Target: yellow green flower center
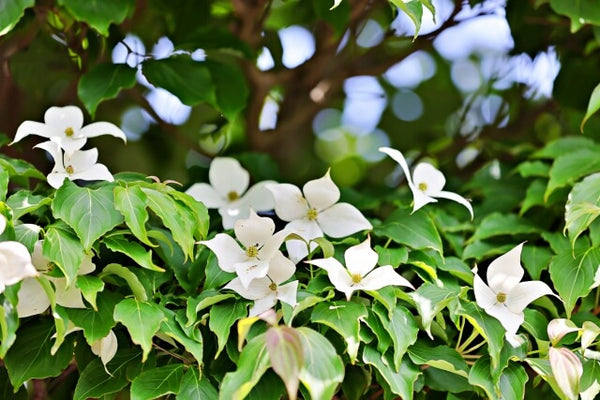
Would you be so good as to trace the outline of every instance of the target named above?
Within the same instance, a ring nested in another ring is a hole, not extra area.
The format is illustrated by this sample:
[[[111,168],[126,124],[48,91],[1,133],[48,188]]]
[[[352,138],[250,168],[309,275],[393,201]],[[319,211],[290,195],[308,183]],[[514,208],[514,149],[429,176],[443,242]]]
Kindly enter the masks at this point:
[[[507,295],[505,293],[501,292],[499,292],[498,294],[497,292],[496,298],[498,303],[504,303],[506,301]]]
[[[230,191],[227,195],[227,197],[229,201],[233,201],[239,199],[239,197],[240,197],[238,193],[234,191]]]
[[[249,246],[246,250],[246,254],[248,258],[254,258],[258,256],[259,252],[258,248],[255,246]]]
[[[427,184],[424,182],[422,182],[418,184],[418,189],[421,191],[425,192],[428,188]]]
[[[354,284],[357,284],[361,282],[363,278],[360,274],[356,273],[351,275],[351,278]]]
[[[308,220],[314,220],[317,218],[318,214],[317,210],[314,208],[310,208],[307,213],[307,216]]]
[[[74,172],[74,168],[70,165],[68,165],[65,169],[65,171],[69,174],[73,174]]]
[[[69,127],[67,127],[64,132],[67,137],[69,137],[73,136],[74,132],[73,128]]]
[[[277,289],[277,284],[273,282],[269,285],[269,289],[272,291],[276,291]]]

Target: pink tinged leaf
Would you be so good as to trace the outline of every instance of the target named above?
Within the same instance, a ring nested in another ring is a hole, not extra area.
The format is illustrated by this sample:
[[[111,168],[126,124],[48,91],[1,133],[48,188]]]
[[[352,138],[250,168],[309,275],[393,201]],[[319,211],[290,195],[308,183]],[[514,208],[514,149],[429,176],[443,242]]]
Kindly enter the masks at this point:
[[[331,178],[328,170],[327,173],[321,178],[309,181],[303,187],[303,192],[307,202],[308,202],[310,208],[313,208],[318,211],[321,211],[334,205],[340,199],[340,191]]]
[[[570,400],[576,400],[578,397],[580,380],[583,373],[583,367],[581,361],[577,355],[567,348],[560,348],[550,347],[549,352],[549,358],[552,371],[558,386],[566,398]]]
[[[375,266],[378,261],[378,255],[370,246],[370,236],[366,240],[359,244],[351,247],[346,250],[344,254],[347,269],[351,276],[352,275],[356,274],[362,277],[366,276]]]
[[[464,198],[456,193],[444,191],[441,191],[436,193],[435,192],[434,196],[439,198],[443,198],[457,202],[462,205],[468,210],[470,214],[472,219],[474,218],[474,214],[473,209],[469,201]]]
[[[431,164],[422,162],[418,164],[413,171],[412,179],[415,187],[429,196],[436,197],[436,193],[440,192],[443,188],[446,182],[446,180],[442,172],[437,169]]]
[[[491,262],[487,271],[487,281],[490,288],[496,293],[508,293],[520,282],[524,274],[524,270],[520,264],[520,259],[522,247],[524,243],[521,243],[503,255]]]
[[[387,147],[380,147],[378,150],[388,155],[398,163],[402,169],[409,185],[410,188],[414,187],[413,181],[411,177],[410,171],[406,160],[401,152],[395,149]]]
[[[220,196],[231,201],[242,196],[249,186],[249,174],[241,165],[238,161],[232,158],[224,157],[219,157],[212,160],[209,170],[209,180],[211,184]]]
[[[126,136],[124,132],[114,124],[109,122],[95,122],[82,127],[79,131],[77,136],[87,138],[91,137],[95,137],[103,135],[110,135],[121,139],[126,143]]]
[[[251,209],[249,218],[245,219],[241,219],[236,222],[234,230],[237,239],[241,242],[243,246],[247,248],[251,246],[262,247],[273,235],[275,229],[275,225],[272,219],[265,217],[260,217]]]
[[[555,346],[563,337],[569,333],[579,331],[579,328],[570,320],[563,318],[557,318],[552,320],[548,323],[547,330],[548,336],[552,345]]]
[[[372,225],[355,206],[347,203],[338,203],[319,213],[316,219],[324,233],[333,238],[340,238],[345,237],[360,231],[372,229]]]
[[[226,202],[216,191],[213,187],[205,183],[195,183],[187,189],[185,193],[191,196],[196,200],[201,202],[208,208],[218,208],[224,206]]]
[[[518,283],[511,291],[506,293],[506,299],[505,304],[509,310],[516,313],[521,312],[534,300],[545,295],[552,295],[554,294],[551,289],[546,283],[539,281],[527,281]]]
[[[581,334],[581,347],[583,351],[589,347],[596,339],[599,334],[600,336],[600,328],[594,323],[590,321],[584,321],[582,325]]]
[[[50,301],[41,284],[34,278],[29,278],[22,281],[18,294],[18,298],[17,311],[19,318],[23,318],[43,313],[50,305]]]
[[[267,185],[267,189],[272,193],[275,204],[274,210],[279,218],[285,221],[292,221],[304,218],[307,216],[309,209],[307,202],[304,198],[299,188],[290,184],[274,184],[270,185]]]
[[[364,290],[377,290],[387,286],[405,286],[414,289],[414,287],[410,282],[395,271],[392,266],[388,265],[384,266],[378,267],[373,270],[356,285],[356,288]]]
[[[286,326],[276,326],[268,329],[266,333],[266,346],[273,370],[277,373],[284,382],[288,396],[292,400],[296,399],[299,386],[300,377],[300,371],[304,363],[304,351],[300,336],[294,328]]]
[[[238,243],[230,236],[223,233],[219,233],[214,238],[207,241],[201,241],[200,243],[208,247],[216,255],[219,267],[226,272],[235,273],[235,264],[241,263],[247,261],[247,257],[245,251],[241,249]]]

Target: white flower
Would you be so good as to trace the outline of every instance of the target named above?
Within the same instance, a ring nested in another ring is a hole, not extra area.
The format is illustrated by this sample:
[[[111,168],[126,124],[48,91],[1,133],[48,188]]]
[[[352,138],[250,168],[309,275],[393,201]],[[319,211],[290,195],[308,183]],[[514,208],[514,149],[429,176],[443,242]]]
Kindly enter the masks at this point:
[[[209,169],[209,177],[210,185],[206,183],[195,183],[187,189],[186,193],[204,204],[207,208],[217,208],[221,216],[224,229],[232,229],[237,220],[248,218],[251,209],[258,211],[272,210],[274,205],[272,196],[265,186],[275,181],[266,181],[260,182],[248,189],[250,179],[249,174],[236,159],[226,157],[214,158]]]
[[[241,247],[235,239],[225,233],[219,233],[212,240],[198,242],[210,248],[215,253],[220,268],[227,272],[235,272],[244,288],[248,288],[252,280],[263,278],[267,275],[268,270],[289,269],[295,270],[295,265],[278,250],[288,233],[285,229],[274,234],[275,224],[270,218],[258,216],[254,211],[250,209],[250,218],[236,221],[234,231],[236,236],[243,247]]]
[[[387,154],[399,164],[405,174],[409,187],[413,194],[413,212],[419,209],[425,205],[432,202],[437,202],[437,198],[443,198],[455,201],[466,207],[473,218],[473,210],[470,202],[461,196],[455,193],[442,190],[446,182],[444,175],[440,171],[430,164],[424,162],[417,164],[413,172],[412,177],[407,163],[404,157],[400,151],[387,147],[382,147],[378,150]]]
[[[23,281],[18,293],[18,301],[17,310],[19,318],[23,318],[44,312],[50,305],[50,301],[45,291],[37,279],[27,279]],[[63,277],[45,276],[53,283],[55,291],[55,300],[58,305],[69,308],[84,308],[86,307],[83,301],[81,290],[73,285],[67,286],[67,279]],[[48,271],[51,265],[51,261],[42,255],[42,240],[36,242],[32,256],[33,264],[38,271],[43,273]],[[95,265],[92,261],[92,254],[86,254],[77,275],[85,275],[95,270]]]
[[[346,264],[346,268],[336,259],[332,257],[307,261],[306,262],[317,266],[326,270],[329,278],[334,287],[346,295],[347,300],[350,300],[352,293],[357,290],[377,290],[383,287],[393,285],[406,286],[414,289],[413,285],[406,279],[396,272],[391,265],[387,265],[375,268],[378,261],[378,254],[370,248],[370,237],[363,242],[347,249],[344,254]]]
[[[108,335],[92,344],[91,347],[92,352],[96,355],[99,356],[104,366],[115,356],[118,348],[118,343],[117,338],[112,329],[111,328]]]
[[[72,180],[97,180],[112,181],[115,179],[104,164],[97,163],[98,155],[98,150],[95,148],[88,150],[76,150],[71,153],[66,152],[64,153],[57,143],[51,141],[47,141],[34,146],[48,151],[54,160],[55,166],[47,178],[48,183],[53,187],[57,189],[62,186],[65,178]]]
[[[108,122],[96,122],[83,127],[83,113],[77,106],[66,106],[64,107],[51,107],[45,112],[44,119],[45,123],[30,121],[24,121],[18,128],[13,143],[17,142],[29,135],[38,135],[49,139],[57,143],[65,151],[70,152],[81,149],[85,144],[88,137],[94,137],[107,134],[120,138],[126,141],[126,137],[123,131],[113,124]]]
[[[528,304],[541,296],[554,294],[551,289],[546,283],[539,281],[520,282],[524,274],[524,270],[520,264],[520,258],[523,242],[505,254],[497,258],[487,267],[487,286],[478,275],[475,267],[475,273],[473,286],[477,304],[484,309],[486,313],[499,320],[506,331],[506,338],[514,347],[518,343],[515,339],[517,330],[524,321],[523,311]]]
[[[340,191],[331,179],[328,171],[323,177],[306,183],[303,188],[303,194],[297,186],[289,184],[277,184],[269,185],[268,189],[272,192],[275,200],[275,211],[278,217],[288,222],[286,229],[301,236],[306,242],[319,237],[323,237],[324,233],[334,238],[339,238],[347,236],[362,230],[369,230],[373,227],[357,208],[347,203],[338,203],[340,196]],[[291,240],[286,243],[289,256],[295,263],[308,255],[308,249],[305,243],[299,240]]]
[[[14,241],[5,241],[0,243],[0,293],[4,292],[6,286],[13,285],[27,278],[38,276],[38,273],[31,261],[31,257],[26,247],[21,243]]]
[[[279,300],[288,304],[293,307],[296,305],[298,281],[296,280],[285,284],[281,284],[289,279],[295,272],[295,267],[292,262],[270,265],[268,271],[268,275],[261,278],[254,279],[246,288],[239,278],[235,278],[223,288],[233,290],[243,297],[250,300],[254,300],[254,304],[249,311],[249,316],[255,316],[261,314],[274,306]]]

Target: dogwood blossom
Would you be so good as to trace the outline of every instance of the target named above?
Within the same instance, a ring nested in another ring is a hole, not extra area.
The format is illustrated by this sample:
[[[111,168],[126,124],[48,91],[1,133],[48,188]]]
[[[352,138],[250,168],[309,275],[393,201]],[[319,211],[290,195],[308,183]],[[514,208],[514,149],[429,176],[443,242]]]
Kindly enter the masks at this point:
[[[210,185],[206,183],[195,183],[187,189],[186,193],[204,204],[207,208],[217,208],[221,216],[224,229],[232,229],[237,220],[248,218],[251,209],[259,212],[273,209],[274,205],[271,193],[266,189],[266,185],[276,183],[272,181],[266,181],[260,182],[249,188],[250,175],[234,158],[220,157],[212,161],[209,170],[209,179]]]
[[[113,181],[114,179],[106,166],[97,162],[98,156],[98,150],[95,148],[88,150],[76,150],[70,153],[66,151],[64,154],[58,143],[51,141],[46,141],[33,147],[44,149],[49,152],[55,162],[55,166],[47,178],[48,183],[56,189],[62,186],[65,178],[72,180],[96,180]]]
[[[39,314],[45,311],[50,305],[50,301],[46,293],[40,283],[35,279],[27,279],[23,281],[18,293],[18,300],[17,311],[20,318]],[[81,290],[74,285],[68,286],[66,277],[54,277],[45,275],[45,278],[51,281],[54,287],[55,293],[55,300],[58,305],[69,308],[84,308],[86,307],[83,301]],[[32,255],[33,264],[39,273],[45,274],[49,269],[52,263],[42,253],[42,241],[36,241]],[[95,265],[92,261],[92,254],[87,254],[84,258],[77,275],[85,275],[95,271]]]
[[[234,230],[236,237],[241,245],[232,237],[223,233],[218,234],[211,240],[198,242],[210,248],[215,253],[220,268],[227,272],[235,272],[244,288],[248,288],[251,282],[256,279],[265,277],[270,268],[274,270],[282,269],[286,270],[291,269],[295,270],[295,265],[278,250],[288,233],[285,229],[274,234],[275,224],[270,218],[258,216],[254,211],[250,209],[250,218],[236,221]]]
[[[505,254],[497,258],[487,267],[487,286],[477,274],[477,268],[474,269],[475,276],[473,285],[476,302],[486,313],[499,320],[506,331],[506,339],[516,348],[519,344],[516,335],[517,330],[524,321],[523,311],[528,304],[540,297],[546,295],[555,295],[546,283],[539,281],[531,281],[521,282],[524,272],[520,262],[520,258],[523,242]]]
[[[0,293],[4,292],[6,286],[13,285],[21,281],[38,275],[37,271],[32,263],[30,254],[26,247],[21,243],[14,241],[5,241],[0,243]],[[3,232],[7,224],[4,216],[0,214],[0,234]]]
[[[306,262],[317,266],[326,270],[330,281],[338,291],[343,292],[346,296],[349,301],[353,292],[357,290],[377,290],[390,285],[406,286],[414,289],[413,285],[406,279],[396,272],[391,265],[387,265],[376,268],[378,260],[378,254],[370,248],[370,237],[363,242],[347,249],[344,254],[346,267],[333,257],[311,260]]]
[[[404,157],[400,151],[387,147],[382,147],[378,150],[387,154],[399,164],[405,175],[410,189],[413,195],[413,212],[419,209],[425,205],[432,202],[437,202],[437,198],[443,198],[455,201],[467,208],[472,218],[474,214],[471,204],[463,197],[455,193],[442,190],[446,182],[446,180],[442,172],[437,169],[432,165],[424,162],[417,164],[411,177],[408,165]]]
[[[249,300],[254,300],[254,304],[249,311],[249,316],[256,316],[266,311],[274,306],[278,300],[288,304],[293,307],[296,305],[298,280],[283,284],[281,284],[291,278],[295,271],[295,265],[292,263],[281,263],[279,264],[271,264],[268,269],[266,276],[252,280],[249,285],[245,286],[239,277],[232,280],[223,288],[233,290],[243,297]]]
[[[17,142],[29,135],[35,135],[45,137],[56,143],[67,152],[72,152],[80,149],[85,145],[87,138],[105,135],[111,135],[126,141],[126,136],[123,131],[113,124],[108,122],[98,122],[92,123],[84,127],[83,124],[83,113],[80,108],[73,106],[66,106],[64,107],[51,107],[45,112],[44,119],[44,123],[33,121],[24,121],[18,128],[13,143]]]
[[[278,217],[287,222],[286,229],[297,234],[307,242],[316,238],[321,237],[325,234],[335,238],[339,238],[347,236],[362,230],[369,230],[373,227],[356,207],[348,203],[338,203],[340,192],[328,172],[321,178],[309,181],[303,187],[302,193],[298,187],[291,184],[274,184],[266,186],[273,194],[275,201],[275,211]],[[309,251],[305,243],[299,240],[290,240],[285,243],[291,260],[296,262],[308,255]]]
[[[118,343],[117,338],[113,330],[111,329],[106,337],[102,338],[91,345],[91,349],[94,354],[100,357],[101,361],[105,367],[108,362],[115,356],[118,348]]]

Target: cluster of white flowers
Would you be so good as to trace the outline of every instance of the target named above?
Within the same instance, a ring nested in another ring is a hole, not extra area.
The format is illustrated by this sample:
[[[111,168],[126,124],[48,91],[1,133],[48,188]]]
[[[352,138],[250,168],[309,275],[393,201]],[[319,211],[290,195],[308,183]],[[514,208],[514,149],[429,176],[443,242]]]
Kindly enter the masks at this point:
[[[112,181],[113,177],[106,166],[97,162],[99,153],[95,147],[89,150],[81,150],[88,138],[103,135],[111,135],[126,140],[124,132],[115,125],[108,122],[96,122],[83,127],[83,112],[77,106],[67,106],[63,107],[51,107],[44,114],[44,123],[33,121],[24,121],[18,128],[13,143],[17,142],[29,135],[36,135],[50,139],[34,147],[46,150],[52,157],[55,164],[51,172],[47,177],[48,183],[55,188],[59,188],[63,183],[65,179],[74,180],[97,180]]]

